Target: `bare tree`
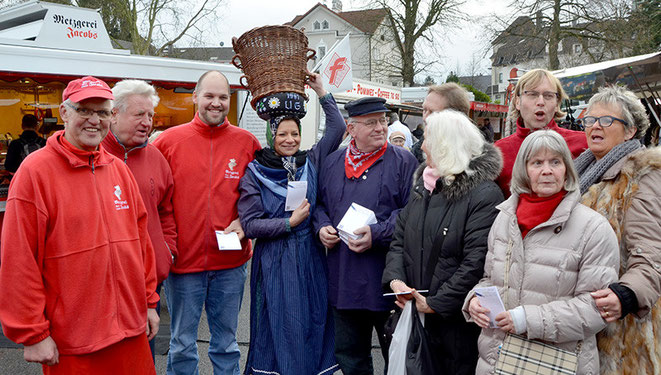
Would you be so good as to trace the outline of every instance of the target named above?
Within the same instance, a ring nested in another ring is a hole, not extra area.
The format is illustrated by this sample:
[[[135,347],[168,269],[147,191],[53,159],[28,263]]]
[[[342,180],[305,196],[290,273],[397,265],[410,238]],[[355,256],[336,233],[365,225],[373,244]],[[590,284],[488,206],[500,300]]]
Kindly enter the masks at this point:
[[[170,0],[78,0],[76,5],[100,8],[107,28],[113,37],[129,37],[133,47],[133,52],[137,54],[159,56],[167,53],[168,48],[184,38],[201,39],[203,28],[206,32],[213,31],[213,22],[219,18],[216,12],[223,0],[200,0],[195,3]]]
[[[405,84],[411,86],[415,84],[414,79],[415,75],[423,71],[436,62],[424,57],[417,51],[416,46],[422,41],[427,41],[431,46],[434,38],[435,28],[442,26],[449,26],[463,17],[463,13],[459,10],[459,6],[463,4],[465,0],[372,0],[369,4],[373,7],[384,8],[388,10],[389,27],[391,28],[393,40],[401,60],[398,69]]]
[[[554,70],[559,68],[561,62],[559,52],[560,46],[566,41],[571,41],[571,45],[576,44],[581,45],[580,51],[567,51],[568,55],[576,53],[586,55],[591,62],[601,61],[605,58],[623,57],[627,55],[632,48],[634,39],[631,16],[634,9],[635,0],[518,0],[511,3],[510,7],[516,10],[514,17],[519,17],[515,20],[511,19],[507,20],[507,25],[501,24],[500,36],[511,36],[538,39],[546,46],[548,55],[548,69]],[[521,20],[521,16],[529,18]]]

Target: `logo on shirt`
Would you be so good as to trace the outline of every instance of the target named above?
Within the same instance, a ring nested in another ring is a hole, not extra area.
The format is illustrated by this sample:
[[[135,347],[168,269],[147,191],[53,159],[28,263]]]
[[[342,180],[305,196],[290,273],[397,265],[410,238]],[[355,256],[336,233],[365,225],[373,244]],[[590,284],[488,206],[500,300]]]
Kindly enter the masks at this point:
[[[125,200],[121,200],[122,191],[119,185],[115,185],[114,188],[114,194],[117,199],[114,202],[116,210],[127,210],[129,209],[128,202]]]
[[[228,166],[229,169],[226,169],[225,174],[225,178],[228,179],[238,179],[241,177],[240,176],[238,171],[234,171],[234,168],[239,164],[235,161],[237,160],[233,158],[229,159]]]

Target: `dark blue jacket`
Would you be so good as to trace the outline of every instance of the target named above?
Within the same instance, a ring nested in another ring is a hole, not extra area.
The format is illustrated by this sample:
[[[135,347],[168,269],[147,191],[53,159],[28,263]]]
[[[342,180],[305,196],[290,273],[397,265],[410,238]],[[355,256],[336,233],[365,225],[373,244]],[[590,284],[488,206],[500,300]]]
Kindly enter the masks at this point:
[[[385,264],[385,258],[391,242],[398,213],[407,203],[412,183],[412,177],[418,164],[414,156],[407,150],[389,145],[382,157],[378,160],[358,179],[347,179],[345,172],[345,157],[346,149],[341,149],[329,155],[322,165],[319,176],[318,206],[314,213],[313,223],[316,234],[324,226],[331,225],[336,228],[352,202],[373,210],[379,223],[370,226],[373,247],[360,254],[351,251],[343,241],[328,251],[329,283],[329,300],[331,305],[339,309],[365,309],[375,311],[385,311],[393,308],[393,300],[382,297],[381,279]]]

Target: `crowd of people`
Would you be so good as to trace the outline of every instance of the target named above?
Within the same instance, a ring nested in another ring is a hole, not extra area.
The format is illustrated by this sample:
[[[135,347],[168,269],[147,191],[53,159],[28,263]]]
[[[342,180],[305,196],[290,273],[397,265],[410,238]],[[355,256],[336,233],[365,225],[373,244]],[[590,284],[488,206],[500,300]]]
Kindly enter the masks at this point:
[[[214,374],[239,374],[238,319],[250,259],[250,343],[244,374],[373,374],[372,336],[375,329],[387,365],[399,310],[409,306],[425,320],[416,344],[405,345],[408,374],[494,374],[505,338],[516,335],[577,354],[577,374],[661,374],[661,246],[655,236],[661,232],[661,149],[643,147],[641,140],[650,124],[643,106],[633,93],[620,86],[602,87],[589,103],[581,132],[558,127],[555,120],[564,116],[559,105],[566,95],[559,81],[548,71],[537,69],[522,75],[514,90],[509,120],[516,124],[515,133],[493,143],[494,130],[487,121],[477,125],[468,117],[469,103],[465,89],[453,83],[430,87],[423,104],[424,131],[412,131],[389,111],[383,98],[366,97],[344,104],[347,120],[317,74],[309,72],[308,85],[314,90],[325,115],[325,135],[309,150],[301,150],[301,122],[297,116],[279,115],[267,121],[267,146],[263,148],[253,134],[229,123],[230,84],[217,70],[202,74],[192,96],[198,110],[191,122],[165,130],[152,144],[148,141],[159,99],[154,88],[142,80],[124,80],[110,88],[104,81],[90,76],[71,81],[65,89],[59,111],[65,127],[22,157],[10,185],[0,245],[0,319],[5,336],[23,346],[24,359],[42,364],[43,374],[155,374],[153,339],[158,331],[161,288],[171,319],[167,374],[198,374],[197,336],[203,308],[210,326],[209,356]],[[505,308],[494,315],[479,297],[484,289],[494,287]],[[341,229],[350,212],[359,210],[372,216],[349,233]],[[38,141],[29,117],[15,152]],[[305,186],[303,202],[289,208],[290,189]],[[225,237],[237,238],[238,249],[226,250],[222,242]]]

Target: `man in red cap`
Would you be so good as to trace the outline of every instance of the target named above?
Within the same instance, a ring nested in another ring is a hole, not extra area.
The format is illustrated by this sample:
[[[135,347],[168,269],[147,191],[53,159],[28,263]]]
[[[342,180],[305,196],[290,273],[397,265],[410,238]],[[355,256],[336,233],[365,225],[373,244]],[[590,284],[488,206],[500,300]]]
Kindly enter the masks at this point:
[[[147,214],[136,183],[128,167],[98,146],[109,130],[113,95],[106,83],[92,76],[71,81],[63,93],[63,103],[58,107],[66,128],[50,137],[45,148],[28,156],[11,182],[6,208],[0,251],[0,318],[5,336],[24,346],[24,357],[27,361],[41,363],[45,374],[155,374],[147,341],[158,331],[158,317],[154,308],[157,302],[154,253],[147,229]]]

